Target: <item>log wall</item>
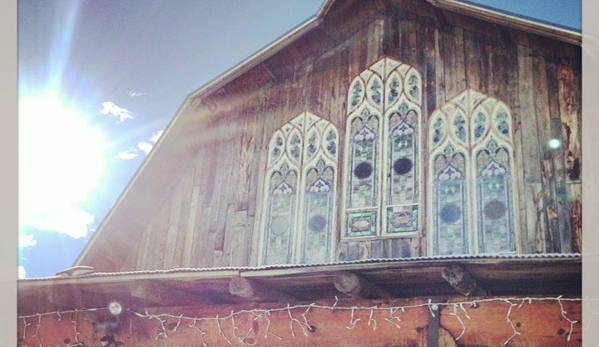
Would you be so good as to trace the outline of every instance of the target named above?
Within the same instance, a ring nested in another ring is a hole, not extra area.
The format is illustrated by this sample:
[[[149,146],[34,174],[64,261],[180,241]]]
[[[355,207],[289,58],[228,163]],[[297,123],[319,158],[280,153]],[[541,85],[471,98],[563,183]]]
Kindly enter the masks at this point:
[[[581,84],[580,47],[437,9],[422,1],[399,1],[396,8],[375,1],[369,8],[366,2],[354,2],[347,9],[340,5],[329,13],[324,23],[232,82],[200,99],[192,100],[185,112],[192,118],[193,150],[173,189],[164,195],[165,202],[155,215],[145,217],[149,222],[121,270],[145,270],[186,267],[257,266],[264,181],[268,144],[274,131],[305,110],[333,122],[344,139],[347,96],[350,80],[385,55],[415,67],[423,77],[423,113],[425,120],[434,109],[471,87],[504,102],[510,107],[514,120],[515,177],[519,220],[518,248],[524,253],[581,252]],[[336,242],[336,260],[427,256],[426,237]],[[547,145],[551,139],[559,139],[562,146],[553,150]],[[343,182],[341,171],[337,179],[340,202]],[[338,211],[338,225],[342,225],[343,213]]]
[[[437,347],[518,346],[577,347],[582,345],[581,302],[552,298],[541,300],[526,298],[489,298],[476,303],[471,299],[466,302],[456,301],[429,305],[430,301],[417,299],[409,300],[392,300],[385,303],[367,300],[338,302],[324,301],[303,305],[215,305],[129,309],[117,318],[110,316],[105,308],[62,312],[19,317],[16,323],[19,347],[55,346],[246,346],[356,346]]]

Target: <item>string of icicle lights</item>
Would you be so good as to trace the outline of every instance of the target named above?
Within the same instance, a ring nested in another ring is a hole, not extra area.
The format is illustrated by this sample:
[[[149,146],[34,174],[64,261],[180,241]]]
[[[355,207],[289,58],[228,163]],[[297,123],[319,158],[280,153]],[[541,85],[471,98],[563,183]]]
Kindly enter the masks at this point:
[[[563,306],[564,301],[584,301],[580,298],[567,298],[559,297],[490,298],[456,302],[433,302],[429,300],[420,304],[401,306],[338,306],[338,297],[332,305],[308,304],[288,305],[284,307],[265,309],[256,309],[232,311],[227,316],[205,317],[191,317],[166,313],[152,314],[147,312],[141,313],[130,309],[126,310],[140,319],[156,320],[160,327],[160,331],[154,339],[169,338],[169,330],[171,334],[176,332],[179,328],[184,326],[198,331],[203,346],[208,347],[205,338],[206,332],[199,327],[197,323],[214,322],[218,328],[218,335],[232,346],[232,338],[242,342],[254,331],[252,326],[246,333],[239,332],[240,328],[235,322],[236,317],[243,315],[250,315],[254,321],[262,319],[266,321],[265,339],[270,337],[280,340],[284,339],[270,331],[271,321],[269,317],[274,312],[286,312],[289,319],[290,336],[295,337],[297,330],[306,336],[314,329],[309,320],[310,312],[317,309],[328,310],[342,310],[350,313],[346,329],[350,330],[354,329],[361,319],[355,317],[356,311],[365,311],[370,312],[369,318],[363,322],[376,331],[378,324],[392,324],[401,330],[401,313],[411,309],[427,307],[434,318],[440,307],[445,307],[453,309],[449,314],[457,320],[462,328],[461,333],[455,338],[456,342],[466,333],[467,324],[457,313],[462,312],[464,317],[469,320],[468,308],[476,308],[480,303],[493,302],[502,302],[506,304],[506,323],[512,328],[512,335],[506,338],[504,345],[517,336],[521,334],[510,317],[513,310],[527,304],[531,304],[535,301],[556,301],[560,308],[562,318],[570,324],[570,329],[567,335],[567,341],[570,341],[574,325],[580,323],[576,320],[571,320]],[[75,343],[67,347],[84,346],[78,339],[79,334],[77,322],[77,317],[80,312],[85,312],[106,310],[106,307],[63,311],[56,311],[17,317],[22,321],[23,327],[22,340],[26,339],[29,331],[30,337],[37,340],[39,347],[43,347],[39,334],[43,316],[56,315],[60,321],[65,313],[69,315],[75,334]],[[388,311],[388,316],[380,323],[373,318],[375,311]],[[227,334],[220,324],[230,320],[232,329]],[[167,329],[165,325],[167,319],[176,320],[177,324],[172,329]],[[593,310],[593,317],[598,313]]]

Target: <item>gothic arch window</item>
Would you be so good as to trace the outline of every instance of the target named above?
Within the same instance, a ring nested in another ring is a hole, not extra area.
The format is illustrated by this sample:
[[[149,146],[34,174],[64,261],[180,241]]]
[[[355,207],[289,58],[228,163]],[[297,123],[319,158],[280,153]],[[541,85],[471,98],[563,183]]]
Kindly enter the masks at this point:
[[[345,141],[345,182],[344,200],[345,222],[342,238],[412,235],[419,231],[421,215],[420,208],[421,202],[421,116],[422,78],[415,69],[392,58],[384,57],[354,78],[348,91],[348,104]]]
[[[268,152],[268,163],[264,195],[267,208],[264,212],[263,219],[264,223],[263,230],[261,260],[261,264],[312,263],[331,262],[333,251],[333,237],[335,229],[337,158],[339,134],[331,123],[308,112],[304,112],[276,131],[270,142]]]
[[[468,90],[434,111],[429,120],[428,132],[429,142],[429,186],[431,190],[428,201],[430,238],[433,254],[498,253],[512,252],[516,251],[515,232],[514,184],[512,179],[513,163],[512,121],[510,111],[504,103],[472,90]]]

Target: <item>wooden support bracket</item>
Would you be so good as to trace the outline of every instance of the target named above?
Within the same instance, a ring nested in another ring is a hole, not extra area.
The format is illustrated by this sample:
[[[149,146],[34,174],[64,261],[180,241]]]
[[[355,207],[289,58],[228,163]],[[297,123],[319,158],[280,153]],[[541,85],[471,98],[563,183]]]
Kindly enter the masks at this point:
[[[233,295],[254,301],[263,302],[282,302],[293,303],[297,302],[297,299],[290,295],[278,291],[272,288],[243,277],[233,277],[229,283],[229,292]]]
[[[452,287],[465,296],[484,296],[488,294],[484,289],[480,287],[474,279],[464,269],[457,265],[446,266],[442,271],[442,276]]]
[[[334,279],[334,284],[337,290],[353,298],[374,299],[385,299],[393,297],[389,292],[382,288],[351,272],[338,272]]]

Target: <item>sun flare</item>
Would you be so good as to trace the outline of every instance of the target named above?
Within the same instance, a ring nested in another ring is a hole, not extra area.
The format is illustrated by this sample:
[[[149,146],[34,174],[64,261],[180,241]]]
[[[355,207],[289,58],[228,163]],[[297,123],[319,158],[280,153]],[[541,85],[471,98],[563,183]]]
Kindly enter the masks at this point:
[[[92,126],[91,121],[93,115],[86,115],[79,110],[76,105],[69,103],[55,93],[48,93],[44,95],[24,95],[19,98],[18,132],[19,136],[19,226],[28,225],[41,229],[47,229],[66,233],[74,237],[84,237],[87,233],[87,226],[93,222],[93,216],[81,208],[82,204],[88,202],[93,189],[97,188],[105,168],[104,154],[108,144],[100,130]]]

